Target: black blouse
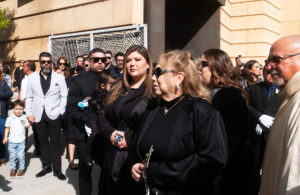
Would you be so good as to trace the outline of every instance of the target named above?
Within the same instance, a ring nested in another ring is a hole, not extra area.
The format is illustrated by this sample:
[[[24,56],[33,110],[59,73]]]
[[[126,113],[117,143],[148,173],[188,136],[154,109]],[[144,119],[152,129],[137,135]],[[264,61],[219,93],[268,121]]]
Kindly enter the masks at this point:
[[[148,153],[152,144],[155,151],[150,159],[154,161],[158,160],[159,161],[163,159],[166,155],[170,137],[172,134],[175,125],[174,121],[176,121],[182,109],[183,105],[181,99],[183,97],[178,97],[171,101],[167,102],[162,100],[160,104],[160,110],[155,117],[153,121],[149,127],[146,131],[139,146],[140,152],[143,156]],[[165,107],[170,110],[165,114]]]

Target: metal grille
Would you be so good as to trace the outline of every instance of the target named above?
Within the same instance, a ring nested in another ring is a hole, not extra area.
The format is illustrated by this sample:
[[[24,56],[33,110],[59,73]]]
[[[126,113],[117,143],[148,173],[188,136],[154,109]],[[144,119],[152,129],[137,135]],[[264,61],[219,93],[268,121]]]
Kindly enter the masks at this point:
[[[87,54],[93,48],[97,47],[102,49],[106,51],[109,50],[115,55],[116,53],[120,51],[124,53],[130,46],[135,44],[147,46],[147,25],[134,25],[130,26],[115,28],[105,29],[101,30],[78,33],[52,36],[49,37],[49,52],[52,53],[54,62],[61,56],[65,56],[70,62],[72,67],[76,66],[76,56],[81,55]]]

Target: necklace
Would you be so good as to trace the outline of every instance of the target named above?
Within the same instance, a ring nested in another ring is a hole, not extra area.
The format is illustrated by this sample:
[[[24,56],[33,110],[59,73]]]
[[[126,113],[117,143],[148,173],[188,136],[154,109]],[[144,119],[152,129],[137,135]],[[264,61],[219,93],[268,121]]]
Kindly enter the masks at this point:
[[[164,116],[172,109],[186,96],[184,94],[175,104],[168,109],[167,109],[165,105],[164,107]]]

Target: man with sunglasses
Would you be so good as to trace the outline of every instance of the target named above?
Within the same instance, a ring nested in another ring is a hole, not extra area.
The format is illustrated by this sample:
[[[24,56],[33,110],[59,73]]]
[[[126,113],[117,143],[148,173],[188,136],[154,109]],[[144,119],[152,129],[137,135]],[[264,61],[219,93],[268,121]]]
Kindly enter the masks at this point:
[[[43,52],[39,55],[39,61],[41,69],[40,73],[32,74],[28,77],[28,80],[26,92],[26,114],[30,123],[35,125],[40,147],[42,166],[42,171],[36,174],[36,177],[42,177],[53,170],[53,175],[62,180],[66,179],[65,175],[61,172],[60,137],[61,127],[60,127],[62,115],[64,114],[66,108],[67,98],[67,88],[64,76],[51,71],[52,59],[51,53]]]
[[[91,136],[95,136],[97,129],[96,123],[97,117],[97,113],[96,108],[92,102],[93,100],[88,98],[91,98],[95,91],[98,80],[99,74],[105,69],[105,65],[106,59],[103,49],[95,48],[89,52],[88,60],[90,63],[90,70],[81,74],[76,77],[71,86],[69,90],[67,107],[67,111],[71,114],[71,125],[69,129],[69,139],[72,144],[75,144],[78,149],[79,155],[79,189],[81,195],[86,195],[91,194],[92,190],[92,184],[91,173],[93,164],[90,151],[88,149],[88,138],[89,136],[87,131],[91,128]],[[86,107],[82,108],[79,108],[78,103],[82,102],[88,99],[85,103]]]
[[[268,139],[268,143],[265,151],[260,193],[260,195],[267,195],[274,194],[279,195],[296,194],[300,194],[300,129],[300,35],[292,35],[281,38],[272,45],[268,60],[268,67],[275,82],[282,89],[279,95],[283,102],[277,113]]]

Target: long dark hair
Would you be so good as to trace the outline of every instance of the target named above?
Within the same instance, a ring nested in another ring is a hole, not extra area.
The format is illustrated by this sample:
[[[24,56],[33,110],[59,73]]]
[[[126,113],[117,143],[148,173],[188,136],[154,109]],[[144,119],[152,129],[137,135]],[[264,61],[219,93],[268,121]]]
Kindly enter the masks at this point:
[[[58,58],[56,66],[54,68],[56,71],[59,67],[59,62],[62,58],[65,62],[66,66],[65,65],[64,75],[67,79],[68,78],[70,74],[70,64],[66,57],[62,56]]]
[[[145,82],[146,89],[145,96],[150,96],[152,93],[152,71],[153,67],[152,62],[150,55],[148,51],[144,46],[140,45],[134,45],[130,47],[129,47],[126,52],[124,58],[123,75],[123,79],[117,82],[115,86],[112,88],[104,102],[104,108],[105,108],[117,99],[122,92],[126,92],[122,94],[127,94],[130,90],[130,83],[132,80],[131,76],[129,75],[127,70],[126,61],[128,57],[131,53],[136,52],[143,56],[148,64],[149,68],[144,82]]]
[[[248,96],[247,94],[239,84],[238,80],[238,76],[234,68],[230,58],[227,53],[222,50],[218,49],[209,49],[203,53],[208,62],[208,65],[212,73],[211,78],[211,83],[209,87],[212,88],[233,87],[239,89],[242,93],[242,94],[246,101]]]
[[[254,77],[255,77],[250,71],[252,68],[254,64],[259,63],[258,61],[254,60],[249,60],[245,65],[243,70],[242,71],[241,75],[243,79],[244,78],[247,82],[248,87],[250,85],[251,85],[255,84],[255,80]]]

